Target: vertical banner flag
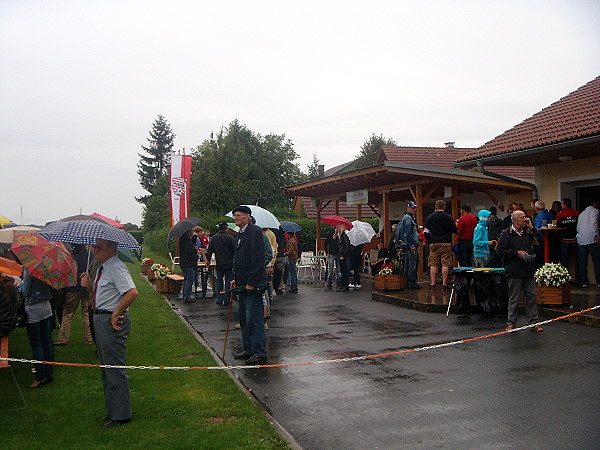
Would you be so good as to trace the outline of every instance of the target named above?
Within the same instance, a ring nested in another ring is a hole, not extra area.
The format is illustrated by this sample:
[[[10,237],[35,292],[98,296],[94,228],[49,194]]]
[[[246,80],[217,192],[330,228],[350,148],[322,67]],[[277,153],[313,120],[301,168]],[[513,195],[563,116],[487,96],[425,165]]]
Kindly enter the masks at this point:
[[[183,219],[187,218],[188,214],[192,157],[191,155],[172,155],[171,159],[170,176],[170,200],[171,226],[173,226]]]

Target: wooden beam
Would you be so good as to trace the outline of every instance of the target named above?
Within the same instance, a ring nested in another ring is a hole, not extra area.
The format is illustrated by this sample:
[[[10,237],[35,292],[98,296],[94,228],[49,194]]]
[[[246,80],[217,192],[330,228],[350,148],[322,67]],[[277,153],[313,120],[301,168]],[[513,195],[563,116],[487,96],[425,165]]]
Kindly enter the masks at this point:
[[[323,211],[323,209],[327,207],[331,202],[331,200],[327,200],[326,203],[321,206],[318,210],[319,213]],[[320,204],[321,200],[319,199],[317,199],[319,203],[317,204]]]
[[[384,193],[383,196],[383,209],[384,225],[383,223],[384,229],[384,242],[386,246],[389,241],[390,234],[389,215],[389,193]]]
[[[413,200],[418,204],[420,203],[415,192],[412,187],[413,186],[408,186],[409,189],[413,197]],[[416,185],[419,186],[421,185]]]
[[[316,235],[315,250],[315,254],[318,254],[319,248],[318,249],[321,236],[321,218],[320,213],[322,209],[321,206],[321,200],[319,199],[317,200],[316,217]]]
[[[456,220],[459,216],[459,201],[458,197],[459,193],[457,186],[452,186],[452,217]],[[458,264],[458,262],[455,254],[452,251],[453,257],[453,265],[455,268]],[[453,245],[456,245],[458,242],[458,235],[453,235]]]
[[[436,183],[422,198],[421,203],[426,201],[439,187],[440,185],[440,183]],[[416,203],[419,204],[419,202]]]
[[[484,190],[484,191],[492,201],[503,213],[504,211],[504,205],[487,189]]]
[[[357,220],[362,220],[362,213],[361,204],[358,204],[357,207]]]
[[[334,211],[335,215],[339,215],[339,198],[336,198],[335,201],[335,207]]]
[[[367,206],[375,213],[378,218],[382,217],[381,216],[380,212],[370,203],[367,203]]]

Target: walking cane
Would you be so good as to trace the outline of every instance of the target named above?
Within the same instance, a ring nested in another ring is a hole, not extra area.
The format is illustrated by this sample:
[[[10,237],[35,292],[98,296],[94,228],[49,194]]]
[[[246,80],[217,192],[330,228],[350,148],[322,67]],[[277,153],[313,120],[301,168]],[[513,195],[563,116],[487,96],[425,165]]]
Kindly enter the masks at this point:
[[[230,324],[232,307],[233,302],[234,298],[234,294],[232,292],[230,295],[230,301],[228,311],[228,318],[225,337],[222,359],[224,360],[224,357],[226,349],[228,338]]]

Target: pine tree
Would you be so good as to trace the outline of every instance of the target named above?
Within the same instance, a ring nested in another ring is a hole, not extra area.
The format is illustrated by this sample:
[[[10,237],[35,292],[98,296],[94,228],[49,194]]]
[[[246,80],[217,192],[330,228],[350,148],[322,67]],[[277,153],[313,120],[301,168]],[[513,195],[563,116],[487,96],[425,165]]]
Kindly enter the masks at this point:
[[[382,146],[395,146],[398,144],[392,139],[387,139],[380,135],[378,136],[373,133],[361,147],[361,152],[355,157],[354,166],[357,169],[372,166],[376,164],[379,153]]]
[[[163,116],[159,115],[152,125],[152,130],[149,132],[148,147],[142,146],[143,151],[148,155],[139,153],[140,161],[138,164],[138,174],[141,186],[150,194],[135,199],[139,202],[146,205],[151,197],[155,194],[158,180],[168,175],[167,171],[170,161],[175,135],[172,131],[170,126]]]
[[[308,169],[307,174],[308,180],[314,180],[318,178],[319,178],[319,162],[320,162],[316,155],[317,154],[313,154],[313,160],[311,164],[306,168]]]

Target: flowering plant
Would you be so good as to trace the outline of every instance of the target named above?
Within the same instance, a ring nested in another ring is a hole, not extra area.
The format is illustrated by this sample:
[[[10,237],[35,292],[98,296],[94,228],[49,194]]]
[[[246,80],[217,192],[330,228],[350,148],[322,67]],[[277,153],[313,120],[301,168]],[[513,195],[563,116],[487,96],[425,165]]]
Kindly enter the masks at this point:
[[[163,265],[159,265],[161,266],[157,269],[155,269],[155,275],[156,279],[160,280],[164,280],[168,278],[166,277],[172,273],[171,269]]]
[[[382,265],[380,270],[378,274],[381,275],[397,275],[402,273],[402,267],[401,263],[397,260],[386,260],[386,262]]]
[[[141,262],[143,266],[144,265],[150,265],[154,264],[154,260],[153,260],[149,258],[143,258]]]
[[[158,263],[153,263],[150,268],[151,270],[155,271],[161,268],[161,267],[165,267],[162,264]]]
[[[547,263],[535,272],[535,283],[540,286],[555,287],[561,287],[571,280],[568,270],[560,264],[551,263]]]
[[[378,274],[381,275],[392,275],[392,268],[390,267],[385,267],[380,270]]]

